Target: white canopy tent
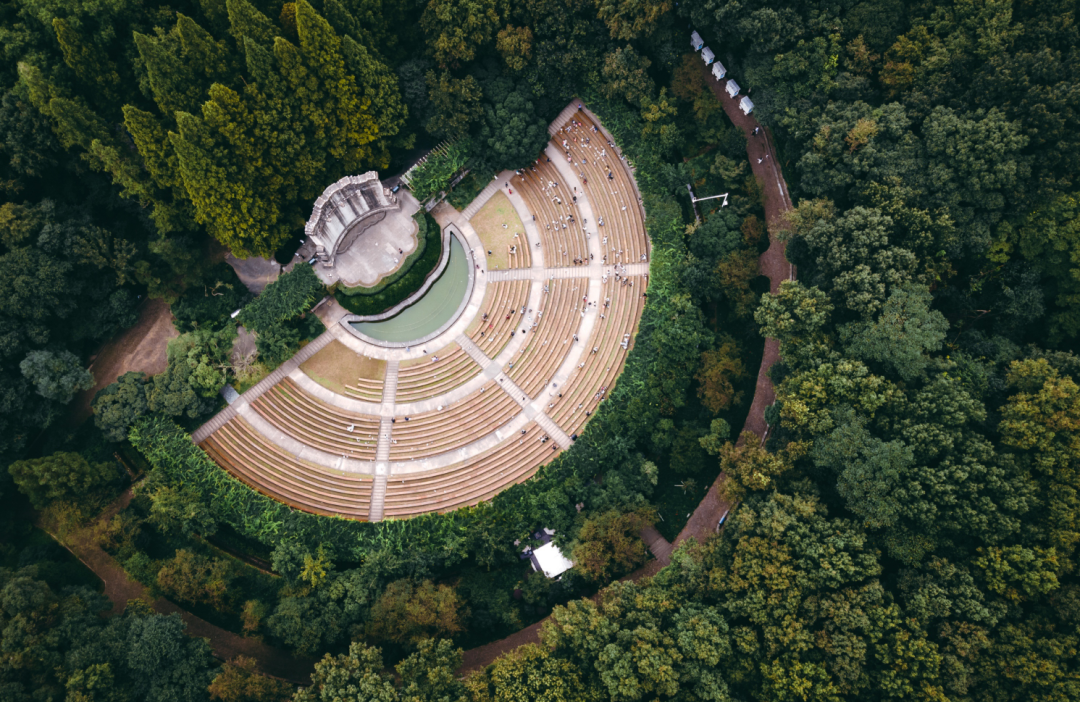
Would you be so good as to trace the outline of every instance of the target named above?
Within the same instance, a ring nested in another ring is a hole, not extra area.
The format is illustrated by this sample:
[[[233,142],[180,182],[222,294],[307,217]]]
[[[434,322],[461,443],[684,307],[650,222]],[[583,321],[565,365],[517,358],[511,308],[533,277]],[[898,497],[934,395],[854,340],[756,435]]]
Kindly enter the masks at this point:
[[[740,93],[740,88],[736,81],[732,79],[728,79],[726,86],[726,91],[731,98],[735,97]]]
[[[692,47],[695,51],[699,51],[704,47],[704,43],[702,38],[697,31],[692,31],[691,37],[691,41]]]
[[[549,542],[533,550],[532,555],[532,562],[534,570],[541,572],[548,578],[555,578],[573,567],[574,563],[565,557],[553,542]]]
[[[745,95],[740,101],[739,106],[742,112],[747,115],[751,113],[754,109],[754,105],[752,101]]]
[[[712,64],[715,59],[713,52],[708,47],[704,47],[701,52],[702,57],[707,66],[708,65]]]
[[[721,62],[716,61],[712,65],[712,74],[716,80],[723,80],[726,75],[726,69]]]

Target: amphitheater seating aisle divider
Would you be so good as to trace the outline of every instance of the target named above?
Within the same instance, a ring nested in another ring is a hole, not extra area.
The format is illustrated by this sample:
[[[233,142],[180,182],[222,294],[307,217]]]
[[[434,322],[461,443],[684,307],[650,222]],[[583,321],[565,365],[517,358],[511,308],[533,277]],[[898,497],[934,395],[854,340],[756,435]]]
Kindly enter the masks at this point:
[[[528,479],[562,450],[613,387],[629,353],[645,302],[649,244],[629,169],[583,112],[566,109],[553,129],[547,152],[519,175],[502,174],[498,181],[512,182],[514,204],[530,232],[534,226],[542,248],[527,243],[512,259],[511,269],[487,278],[483,300],[468,309],[476,321],[426,343],[432,354],[379,349],[368,357],[387,362],[385,378],[360,378],[346,388],[340,402],[322,392],[316,398],[282,372],[275,375],[252,397],[199,430],[200,446],[227,471],[264,494],[301,510],[356,519],[406,518],[427,512],[444,512],[487,500],[508,486]],[[381,405],[381,413],[361,414],[349,396]],[[325,463],[321,466],[299,458],[284,446]],[[570,154],[569,163],[554,162],[556,154]],[[600,253],[601,260],[589,260],[590,246]],[[307,358],[319,350],[314,347],[297,355]],[[473,203],[466,212],[477,213],[480,203]],[[342,459],[326,462],[326,454]],[[634,266],[630,272],[615,265]]]

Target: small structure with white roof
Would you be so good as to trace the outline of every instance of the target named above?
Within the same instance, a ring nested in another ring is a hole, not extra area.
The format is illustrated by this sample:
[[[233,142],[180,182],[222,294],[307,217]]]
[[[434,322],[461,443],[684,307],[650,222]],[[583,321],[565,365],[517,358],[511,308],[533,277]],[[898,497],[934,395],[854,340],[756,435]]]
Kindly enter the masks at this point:
[[[573,567],[574,563],[565,557],[561,551],[553,542],[554,530],[545,528],[532,534],[532,538],[542,544],[536,548],[526,547],[521,553],[520,558],[529,560],[534,571],[541,573],[549,578],[558,578],[563,573]],[[515,545],[520,545],[520,541],[515,541]]]
[[[740,88],[736,81],[732,79],[728,79],[726,86],[726,91],[731,98],[735,97],[740,93]]]
[[[704,47],[704,43],[702,38],[696,30],[692,32],[691,36],[691,40],[692,48],[696,51],[700,51]]]
[[[702,57],[706,65],[710,65],[714,62],[715,56],[709,47],[704,47],[701,52]]]
[[[717,61],[712,64],[712,74],[715,79],[719,81],[724,79],[726,75],[726,69],[723,64]]]
[[[534,550],[531,559],[534,570],[542,573],[549,578],[556,578],[573,567],[574,563],[565,557],[552,541]]]
[[[752,112],[754,108],[754,104],[747,96],[743,96],[739,104],[740,109],[744,115],[748,115]]]

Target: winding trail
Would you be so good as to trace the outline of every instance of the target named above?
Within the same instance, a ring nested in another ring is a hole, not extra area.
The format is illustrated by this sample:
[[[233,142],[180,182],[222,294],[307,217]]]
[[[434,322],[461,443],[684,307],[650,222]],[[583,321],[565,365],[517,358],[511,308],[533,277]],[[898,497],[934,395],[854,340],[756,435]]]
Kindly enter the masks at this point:
[[[759,258],[759,271],[770,279],[770,291],[775,294],[784,280],[795,279],[795,269],[785,258],[785,244],[777,236],[783,224],[784,216],[793,207],[787,187],[777,160],[771,136],[752,115],[744,115],[738,107],[738,97],[731,99],[724,90],[725,81],[716,81],[703,62],[701,68],[711,89],[732,123],[742,130],[747,139],[747,152],[753,174],[763,186],[764,204],[770,246]],[[734,506],[721,499],[718,489],[726,476],[720,473],[672,545],[668,545],[659,534],[641,534],[657,558],[622,580],[636,581],[653,575],[669,562],[672,549],[692,537],[699,542],[716,532],[718,520]],[[753,432],[764,441],[768,428],[763,411],[775,401],[775,391],[767,373],[779,358],[778,340],[766,339],[753,400],[743,430]],[[541,629],[550,616],[503,639],[464,652],[460,674],[478,670],[490,664],[499,656],[524,644],[539,643]],[[583,109],[596,124],[601,124],[601,118]],[[752,134],[756,128],[760,128],[759,135]]]
[[[103,581],[104,595],[114,604],[109,614],[121,614],[130,600],[144,600],[157,612],[163,614],[179,613],[186,625],[186,634],[207,640],[215,657],[221,660],[230,660],[242,655],[255,659],[260,673],[300,685],[309,685],[315,661],[311,659],[296,658],[287,652],[251,638],[246,638],[210,623],[164,598],[154,598],[145,586],[129,577],[119,562],[98,545],[96,528],[127,507],[132,498],[132,489],[128,488],[88,525],[61,536],[38,516],[36,525],[46,531]]]

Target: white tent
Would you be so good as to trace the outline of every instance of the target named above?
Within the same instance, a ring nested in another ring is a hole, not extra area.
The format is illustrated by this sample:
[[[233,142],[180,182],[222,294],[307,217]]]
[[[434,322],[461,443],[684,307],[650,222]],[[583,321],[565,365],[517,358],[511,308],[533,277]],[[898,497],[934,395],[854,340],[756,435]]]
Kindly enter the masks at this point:
[[[722,80],[726,75],[726,69],[723,64],[717,61],[712,64],[712,74],[717,81]]]
[[[726,87],[726,91],[731,98],[733,98],[740,93],[740,88],[736,81],[732,79],[727,81]]]
[[[573,562],[566,558],[552,541],[533,550],[532,557],[533,569],[539,571],[549,578],[554,578],[573,567]]]
[[[703,40],[697,31],[693,31],[691,35],[691,39],[692,47],[695,51],[699,51],[703,48],[704,44]]]
[[[706,65],[712,64],[715,59],[713,52],[707,47],[702,49],[701,55]]]
[[[747,96],[743,96],[740,102],[739,106],[742,112],[747,115],[751,113],[754,108],[754,104]]]

